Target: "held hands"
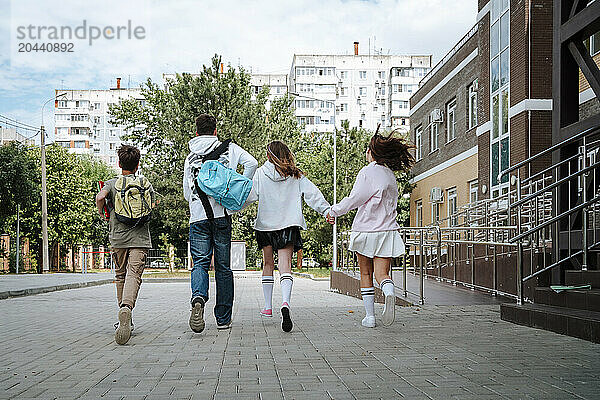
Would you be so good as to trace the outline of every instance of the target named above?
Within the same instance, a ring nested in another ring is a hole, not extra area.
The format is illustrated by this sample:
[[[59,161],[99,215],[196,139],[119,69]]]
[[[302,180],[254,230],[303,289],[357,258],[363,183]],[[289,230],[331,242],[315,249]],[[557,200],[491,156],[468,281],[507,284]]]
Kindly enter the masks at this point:
[[[333,225],[335,222],[335,217],[331,216],[329,212],[328,212],[325,217],[327,222]]]

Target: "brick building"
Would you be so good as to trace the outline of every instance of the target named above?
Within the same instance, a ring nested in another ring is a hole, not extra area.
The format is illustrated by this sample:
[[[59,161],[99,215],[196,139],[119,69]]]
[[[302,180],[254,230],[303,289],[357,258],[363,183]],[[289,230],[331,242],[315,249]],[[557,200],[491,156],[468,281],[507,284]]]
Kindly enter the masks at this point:
[[[459,207],[479,199],[495,198],[509,191],[508,174],[499,181],[498,176],[501,171],[549,147],[552,143],[552,30],[553,7],[551,0],[479,0],[477,23],[457,45],[442,59],[422,81],[418,90],[410,99],[411,138],[417,147],[413,181],[417,185],[411,196],[411,226],[428,225],[441,219],[441,226],[453,223],[447,216]],[[600,107],[586,80],[581,75],[580,88],[580,113],[584,116],[600,113]],[[600,64],[600,34],[597,33],[585,42],[596,62]],[[527,170],[520,172],[526,176],[549,164],[550,158],[541,157]]]
[[[411,180],[417,184],[411,195],[411,226],[424,226],[446,218],[459,207],[471,201],[477,200],[478,175],[477,168],[477,141],[476,130],[478,123],[477,103],[479,79],[479,65],[478,26],[476,25],[463,38],[434,68],[422,81],[419,89],[411,98],[411,106],[412,142],[416,145],[415,158],[416,162],[412,172],[415,177]]]

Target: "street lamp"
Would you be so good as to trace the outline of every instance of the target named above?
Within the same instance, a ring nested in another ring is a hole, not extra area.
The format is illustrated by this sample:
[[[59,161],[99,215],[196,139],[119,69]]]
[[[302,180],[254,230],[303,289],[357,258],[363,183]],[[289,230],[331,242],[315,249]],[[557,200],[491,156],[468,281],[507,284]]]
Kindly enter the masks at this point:
[[[320,99],[308,96],[303,95],[293,92],[287,92],[291,95],[317,101],[321,101],[332,104],[333,108],[333,123],[334,127],[333,136],[333,194],[333,203],[336,204],[337,202],[337,133],[337,129],[335,123],[335,117],[336,113],[335,102],[330,100]],[[332,266],[334,271],[338,270],[337,269],[337,218],[335,218],[333,226],[333,255]]]
[[[41,126],[40,133],[41,137],[40,141],[41,155],[41,180],[42,202],[42,272],[49,272],[48,242],[48,226],[47,203],[47,192],[46,171],[45,148],[45,139],[44,116],[44,109],[47,103],[54,100],[55,101],[59,98],[64,96],[68,93],[64,92],[51,98],[44,102],[41,109],[42,113],[41,118]]]

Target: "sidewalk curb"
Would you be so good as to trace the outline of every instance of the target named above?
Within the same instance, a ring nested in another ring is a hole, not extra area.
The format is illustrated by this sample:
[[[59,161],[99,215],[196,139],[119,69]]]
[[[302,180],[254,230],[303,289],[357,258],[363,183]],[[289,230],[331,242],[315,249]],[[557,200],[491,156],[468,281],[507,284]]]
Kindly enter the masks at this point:
[[[111,279],[107,279],[95,281],[73,283],[44,287],[28,288],[30,289],[13,290],[0,292],[0,300],[2,300],[14,297],[19,297],[28,296],[64,290],[96,286],[113,283],[115,279]]]
[[[331,279],[329,278],[315,278],[312,274],[306,273],[296,272],[292,272],[292,274],[298,276],[310,279],[314,281],[328,281]]]
[[[183,278],[162,278],[158,277],[160,278],[141,278],[143,279],[143,283],[187,283],[191,282],[189,277]],[[210,280],[214,281],[214,278],[209,278]]]

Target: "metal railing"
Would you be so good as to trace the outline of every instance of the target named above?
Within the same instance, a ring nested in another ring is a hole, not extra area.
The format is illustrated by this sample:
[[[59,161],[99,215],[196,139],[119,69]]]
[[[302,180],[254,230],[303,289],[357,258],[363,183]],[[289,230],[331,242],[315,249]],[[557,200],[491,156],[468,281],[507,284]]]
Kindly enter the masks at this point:
[[[509,173],[512,186],[516,186],[516,200],[509,205],[509,213],[516,214],[517,234],[508,240],[517,246],[516,276],[517,280],[517,303],[521,304],[527,300],[524,296],[524,283],[558,266],[570,265],[586,271],[589,264],[589,253],[600,248],[600,191],[598,179],[600,168],[599,152],[600,144],[600,128],[596,127],[584,131],[533,156],[501,172],[500,177]],[[556,151],[578,144],[578,152],[528,177],[521,178],[523,168],[530,169],[533,162]],[[540,199],[556,199],[562,194],[564,203],[560,210],[555,205],[555,210],[549,218],[536,219],[531,224],[525,224],[524,212],[539,208]],[[530,272],[526,275],[523,269],[525,252],[547,255],[551,262],[535,266],[530,262]],[[532,179],[541,177],[545,183],[542,187],[530,185]]]
[[[424,280],[431,276],[437,280],[465,286],[474,289],[484,290],[496,295],[515,297],[515,295],[500,290],[495,283],[497,274],[498,258],[507,256],[517,245],[507,241],[516,234],[516,226],[484,227],[480,226],[464,227],[450,227],[428,226],[418,227],[399,228],[406,248],[405,254],[392,262],[391,273],[395,270],[402,272],[402,285],[398,287],[406,299],[409,294],[416,296],[420,304],[424,304],[426,298]],[[343,232],[338,235],[340,242],[340,270],[350,272],[355,275],[358,267],[355,255],[348,248],[350,232]],[[481,259],[491,259],[493,266],[493,278],[494,284],[491,288],[480,285],[475,280],[477,264]],[[408,289],[407,280],[407,272],[419,277],[418,291],[414,292]],[[466,267],[469,271],[470,278],[466,280],[460,278],[457,272],[460,267],[463,271]],[[475,247],[480,246],[485,249],[482,254],[476,254]]]
[[[581,133],[501,172],[499,179],[509,173],[509,191],[495,198],[480,200],[462,207],[453,214],[427,227],[408,227],[400,229],[406,248],[406,254],[392,262],[392,270],[401,270],[403,286],[399,287],[405,298],[409,294],[416,295],[422,305],[425,301],[424,280],[428,277],[516,299],[519,304],[524,303],[524,283],[558,266],[570,262],[585,270],[588,266],[590,252],[600,251],[600,189],[598,179],[600,168],[600,141],[597,137],[600,128],[594,128]],[[581,142],[579,152],[532,174],[522,177],[522,169],[533,170],[531,163],[577,141]],[[349,232],[339,234],[341,269],[356,273],[357,266],[356,257],[348,250]],[[559,188],[578,195],[568,196],[566,210],[557,214],[554,209]],[[407,289],[407,272],[419,277],[419,289],[415,294]],[[580,249],[572,243],[577,223],[586,229],[580,228]],[[566,251],[560,251],[559,238],[561,233],[567,237]],[[501,262],[502,266],[502,285],[498,281]],[[481,278],[487,274],[488,281]]]

